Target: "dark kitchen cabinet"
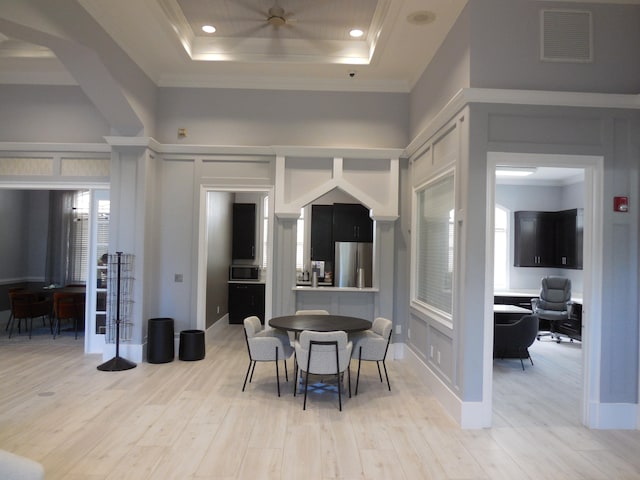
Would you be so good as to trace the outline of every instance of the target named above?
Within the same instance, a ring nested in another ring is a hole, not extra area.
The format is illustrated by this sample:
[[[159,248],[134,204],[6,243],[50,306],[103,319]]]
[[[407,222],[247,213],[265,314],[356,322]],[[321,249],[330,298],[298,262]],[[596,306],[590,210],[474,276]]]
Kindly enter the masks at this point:
[[[233,203],[232,250],[232,259],[255,259],[256,255],[256,205],[252,203]]]
[[[337,203],[333,205],[333,240],[337,242],[343,241],[352,242],[373,242],[373,222],[369,215],[369,210],[361,204],[347,204]]]
[[[260,318],[261,322],[264,323],[265,309],[265,285],[262,283],[228,283],[229,324],[242,324],[245,318],[254,315]]]
[[[554,265],[554,220],[550,212],[519,211],[514,214],[515,221],[514,240],[515,238],[514,261],[514,266],[523,267],[550,267]]]
[[[563,211],[553,212],[519,211],[514,213],[514,267],[544,267],[581,269],[583,243],[582,208]]]
[[[573,209],[555,213],[555,236],[556,260],[561,267],[568,268],[581,269],[583,265],[583,213],[582,209]]]
[[[333,261],[333,205],[313,205],[311,213],[311,260],[326,261]]]

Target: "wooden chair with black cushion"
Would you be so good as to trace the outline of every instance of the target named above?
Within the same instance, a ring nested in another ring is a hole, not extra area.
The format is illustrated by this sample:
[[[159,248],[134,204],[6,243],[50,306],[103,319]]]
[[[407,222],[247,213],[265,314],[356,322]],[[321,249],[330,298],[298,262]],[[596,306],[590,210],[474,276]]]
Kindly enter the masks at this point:
[[[75,333],[75,338],[78,338],[79,325],[84,322],[85,306],[85,294],[73,292],[55,292],[53,300],[54,319],[53,334],[53,338],[60,334],[60,325],[62,321],[68,320],[73,321]]]
[[[22,320],[29,321],[29,338],[32,338],[33,324],[33,318],[42,318],[44,323],[50,317],[51,311],[51,301],[44,297],[39,297],[36,293],[25,291],[14,291],[9,294],[10,298],[11,311],[9,325],[9,338],[11,338],[13,330],[14,324],[18,322],[18,329],[20,332],[20,324]]]

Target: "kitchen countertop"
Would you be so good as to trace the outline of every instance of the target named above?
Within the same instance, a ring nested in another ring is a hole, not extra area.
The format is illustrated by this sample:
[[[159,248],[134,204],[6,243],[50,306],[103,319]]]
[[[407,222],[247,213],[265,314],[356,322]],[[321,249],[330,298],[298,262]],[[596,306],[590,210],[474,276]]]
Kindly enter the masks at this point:
[[[320,283],[318,287],[316,287],[297,285],[291,289],[295,291],[314,292],[363,292],[370,293],[379,291],[379,289],[370,287],[365,288],[349,287],[342,287],[322,286]]]

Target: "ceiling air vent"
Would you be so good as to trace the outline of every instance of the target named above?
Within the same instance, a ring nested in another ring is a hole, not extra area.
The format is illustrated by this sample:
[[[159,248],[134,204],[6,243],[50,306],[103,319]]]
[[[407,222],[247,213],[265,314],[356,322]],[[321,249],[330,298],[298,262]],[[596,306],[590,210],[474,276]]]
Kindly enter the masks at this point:
[[[560,10],[541,10],[541,60],[557,62],[593,62],[593,41],[592,16],[590,11]]]

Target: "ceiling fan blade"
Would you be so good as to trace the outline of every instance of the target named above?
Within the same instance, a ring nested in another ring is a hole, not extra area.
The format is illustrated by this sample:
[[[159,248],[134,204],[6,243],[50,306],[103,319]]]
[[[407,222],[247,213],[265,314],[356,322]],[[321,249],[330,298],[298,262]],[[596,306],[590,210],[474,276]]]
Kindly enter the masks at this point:
[[[258,15],[262,18],[266,19],[268,15],[266,11],[264,11],[252,2],[245,0],[234,0],[233,3],[237,4],[246,10]]]

